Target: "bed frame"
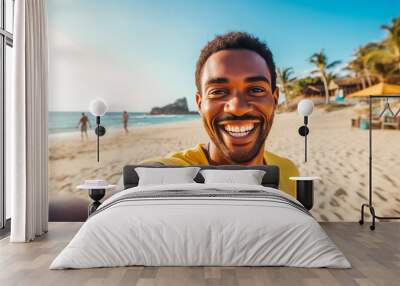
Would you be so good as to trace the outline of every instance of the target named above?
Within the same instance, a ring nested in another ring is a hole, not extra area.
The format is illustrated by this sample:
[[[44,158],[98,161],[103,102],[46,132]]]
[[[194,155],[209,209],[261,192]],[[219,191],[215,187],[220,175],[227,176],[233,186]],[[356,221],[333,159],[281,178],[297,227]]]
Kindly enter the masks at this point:
[[[192,165],[204,169],[237,170],[247,170],[251,169],[262,170],[266,172],[262,180],[262,185],[266,187],[270,187],[274,188],[279,189],[279,185],[280,171],[278,166],[272,165],[245,166],[239,165],[221,165],[217,166],[205,165]],[[138,175],[135,170],[136,167],[163,168],[178,168],[187,167],[187,166],[145,165],[126,165],[123,169],[123,179],[124,189],[135,187],[138,185],[139,179]],[[313,189],[311,184],[311,195],[304,196],[297,196],[297,200],[304,206],[309,210],[311,210],[313,206]],[[204,183],[204,179],[199,172],[195,178],[195,182],[200,183]]]
[[[250,166],[232,165],[222,165],[218,166],[204,165],[196,165],[193,167],[199,167],[202,169],[208,169],[231,170],[247,170],[251,169],[262,170],[266,172],[262,180],[262,185],[267,187],[278,188],[279,184],[279,167],[271,165]],[[182,166],[148,165],[126,165],[123,169],[123,177],[124,189],[135,187],[138,185],[139,178],[135,170],[136,167],[167,168],[181,168],[186,166]],[[198,183],[204,183],[204,179],[199,171],[194,180]]]

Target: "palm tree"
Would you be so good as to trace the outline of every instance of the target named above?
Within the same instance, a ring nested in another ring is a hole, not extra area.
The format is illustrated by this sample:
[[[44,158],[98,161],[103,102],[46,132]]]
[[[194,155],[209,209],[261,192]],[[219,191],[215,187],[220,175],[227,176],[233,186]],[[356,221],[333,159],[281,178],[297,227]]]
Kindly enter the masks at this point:
[[[364,75],[364,69],[363,62],[359,59],[361,58],[354,58],[353,60],[349,61],[344,69],[344,70],[348,70],[353,72],[354,73],[356,78],[361,80],[362,88],[364,89],[367,87]]]
[[[357,50],[356,51],[354,55],[355,56],[359,66],[360,67],[362,76],[367,80],[368,86],[372,86],[371,72],[373,64],[373,61],[371,61],[376,53],[381,50],[381,46],[379,44],[375,43],[369,43],[363,46],[362,46]],[[356,64],[357,66],[357,63],[353,63]]]
[[[398,71],[400,71],[400,15],[399,17],[392,19],[392,23],[389,25],[382,25],[381,28],[386,31],[387,31],[388,35],[387,39],[383,42],[387,47],[389,51],[392,55],[394,63],[398,66],[397,67]]]
[[[328,64],[328,60],[326,55],[324,51],[322,50],[319,52],[315,53],[309,58],[309,62],[315,65],[317,69],[313,72],[315,72],[319,73],[319,75],[323,83],[325,92],[325,100],[326,104],[329,104],[329,99],[328,78],[328,70],[334,67],[340,63],[340,61],[334,61]]]
[[[387,82],[388,80],[393,74],[396,68],[394,64],[389,64],[381,62],[378,62],[374,64],[374,67],[373,72],[380,82]]]
[[[372,85],[372,81],[373,81],[372,77],[373,67],[376,54],[377,56],[377,51],[381,51],[381,46],[376,43],[369,43],[365,45],[358,48],[353,54],[353,60],[349,61],[344,69],[354,72],[356,78],[361,79],[362,87],[365,88]]]
[[[328,88],[331,82],[332,81],[337,78],[336,74],[330,71],[327,73],[327,80]]]
[[[364,64],[365,69],[371,77],[377,78],[379,82],[384,82],[389,81],[396,70],[397,66],[392,54],[384,43],[369,43],[361,49],[360,53],[359,53]]]
[[[291,96],[291,90],[292,84],[293,82],[296,78],[292,76],[294,72],[292,67],[286,67],[288,68],[278,69],[280,68],[277,69],[278,81],[285,94],[285,100],[286,110],[288,110],[288,103]]]
[[[371,85],[373,80],[376,80],[380,82],[392,82],[397,80],[400,76],[400,17],[396,17],[389,25],[382,25],[381,28],[386,31],[388,35],[382,42],[376,43],[368,43],[355,51],[353,60],[349,62],[346,68],[352,70],[357,77],[361,78],[362,82],[366,80],[369,86]]]

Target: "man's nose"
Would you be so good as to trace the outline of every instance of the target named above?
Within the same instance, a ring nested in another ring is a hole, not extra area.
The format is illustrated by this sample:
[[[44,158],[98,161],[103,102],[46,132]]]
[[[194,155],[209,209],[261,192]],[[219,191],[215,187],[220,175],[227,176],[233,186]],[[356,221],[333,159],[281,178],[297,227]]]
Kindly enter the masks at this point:
[[[236,116],[242,116],[251,111],[251,106],[248,102],[244,97],[244,96],[240,94],[236,94],[230,99],[226,102],[224,110],[225,112],[230,113]]]

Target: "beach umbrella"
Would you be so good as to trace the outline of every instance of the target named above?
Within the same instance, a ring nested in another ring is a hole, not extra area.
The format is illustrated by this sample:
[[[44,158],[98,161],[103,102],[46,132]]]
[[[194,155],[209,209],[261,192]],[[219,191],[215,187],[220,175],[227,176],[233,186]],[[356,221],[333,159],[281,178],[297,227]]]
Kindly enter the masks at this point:
[[[383,83],[379,83],[359,91],[352,93],[347,96],[349,98],[358,98],[371,97],[386,97],[386,103],[381,102],[381,107],[383,110],[379,115],[380,118],[382,115],[386,115],[388,114],[394,117],[400,114],[400,107],[396,113],[393,112],[389,104],[388,97],[393,96],[399,97],[400,93],[400,85],[391,84]]]
[[[400,95],[400,85],[389,84],[385,83],[381,83],[374,85],[359,91],[347,95],[347,97],[361,97],[380,96]]]

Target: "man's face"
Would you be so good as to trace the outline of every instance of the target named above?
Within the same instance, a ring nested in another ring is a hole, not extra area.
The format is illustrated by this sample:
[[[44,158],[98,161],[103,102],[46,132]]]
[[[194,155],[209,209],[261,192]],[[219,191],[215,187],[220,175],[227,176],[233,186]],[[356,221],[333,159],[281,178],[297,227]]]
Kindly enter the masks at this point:
[[[223,50],[211,55],[203,66],[201,80],[201,89],[196,95],[196,101],[206,129],[212,141],[219,151],[220,155],[228,161],[235,163],[243,163],[251,161],[259,152],[263,151],[265,141],[272,125],[276,105],[279,95],[278,88],[272,93],[270,71],[264,59],[255,52],[248,50]]]

